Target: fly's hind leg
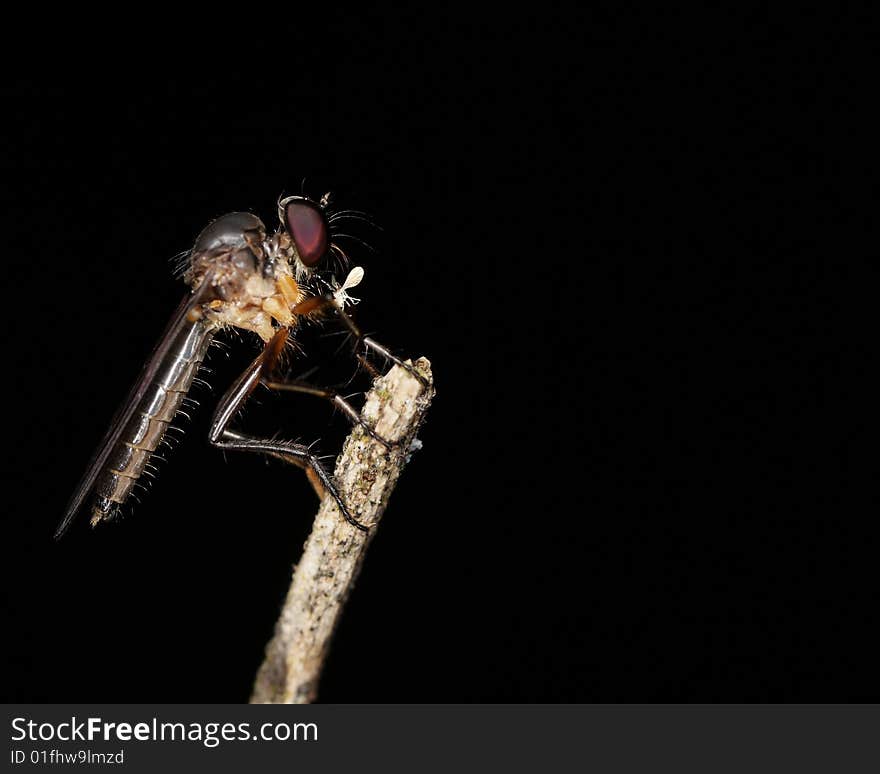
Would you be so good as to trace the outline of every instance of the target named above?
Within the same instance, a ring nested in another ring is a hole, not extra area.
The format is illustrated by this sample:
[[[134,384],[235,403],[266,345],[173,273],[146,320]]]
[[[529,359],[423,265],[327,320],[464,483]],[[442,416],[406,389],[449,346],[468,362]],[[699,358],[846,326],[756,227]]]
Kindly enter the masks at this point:
[[[333,496],[345,520],[361,531],[368,531],[368,527],[354,518],[343,501],[333,479],[308,446],[287,441],[257,438],[229,429],[229,425],[259,383],[263,374],[272,369],[287,338],[287,329],[281,329],[266,346],[263,351],[229,389],[220,401],[212,419],[209,437],[211,444],[222,449],[257,452],[277,457],[297,466],[305,468],[309,479],[320,496],[325,492]]]
[[[273,455],[297,467],[302,468],[307,479],[318,497],[319,500],[323,500],[327,493],[326,489],[317,475],[307,463],[302,460],[296,459],[289,457],[284,457],[278,454]]]
[[[344,504],[332,478],[318,459],[307,446],[287,441],[261,439],[225,429],[211,442],[219,448],[263,453],[278,457],[297,466],[306,468],[309,479],[318,494],[328,493],[334,498],[344,518],[355,527],[366,532],[369,528],[355,519]]]

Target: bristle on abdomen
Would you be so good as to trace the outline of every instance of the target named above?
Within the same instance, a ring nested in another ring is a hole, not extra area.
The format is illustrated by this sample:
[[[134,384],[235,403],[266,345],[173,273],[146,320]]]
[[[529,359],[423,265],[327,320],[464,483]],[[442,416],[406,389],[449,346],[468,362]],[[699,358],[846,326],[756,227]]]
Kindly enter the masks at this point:
[[[133,495],[133,491],[149,469],[150,460],[167,433],[171,423],[180,412],[182,404],[196,377],[213,335],[212,331],[197,320],[182,328],[155,378],[146,390],[128,424],[110,454],[95,487],[96,497],[92,512],[91,524],[110,519]]]

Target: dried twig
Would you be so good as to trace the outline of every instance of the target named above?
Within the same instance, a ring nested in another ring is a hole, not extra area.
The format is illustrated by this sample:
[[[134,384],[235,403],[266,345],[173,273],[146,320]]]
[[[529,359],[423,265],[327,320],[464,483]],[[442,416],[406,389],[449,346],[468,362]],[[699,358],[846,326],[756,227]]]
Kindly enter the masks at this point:
[[[276,626],[275,634],[267,646],[265,659],[256,677],[251,703],[309,703],[315,699],[320,675],[332,636],[346,600],[357,576],[367,547],[374,534],[401,471],[413,450],[416,434],[434,394],[429,360],[421,358],[414,365],[428,380],[431,386],[425,387],[405,369],[396,366],[385,376],[377,379],[367,397],[361,416],[382,437],[397,444],[389,451],[357,425],[347,439],[336,465],[335,476],[342,497],[357,520],[371,527],[368,533],[359,531],[343,519],[335,502],[330,496],[323,499]]]

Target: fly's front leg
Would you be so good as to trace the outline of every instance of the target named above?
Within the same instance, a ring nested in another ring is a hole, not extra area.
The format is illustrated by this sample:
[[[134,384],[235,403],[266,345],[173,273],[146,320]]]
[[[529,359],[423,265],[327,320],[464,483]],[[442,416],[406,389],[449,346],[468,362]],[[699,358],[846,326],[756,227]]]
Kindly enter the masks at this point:
[[[293,315],[306,315],[327,308],[335,310],[341,320],[348,329],[355,340],[355,356],[374,379],[381,375],[358,350],[363,346],[365,349],[374,351],[407,371],[412,375],[425,387],[429,386],[427,380],[411,365],[402,361],[391,352],[388,348],[371,338],[363,334],[351,318],[336,301],[332,295],[310,297],[292,308]]]
[[[228,429],[229,424],[243,406],[260,381],[263,373],[272,369],[287,339],[287,329],[282,329],[275,335],[262,352],[236,381],[222,398],[213,416],[209,436],[211,444],[222,449],[249,451],[272,455],[298,466],[305,468],[310,480],[320,494],[318,484],[333,497],[346,521],[362,531],[368,531],[368,527],[354,519],[343,501],[332,479],[319,460],[307,446],[287,441],[258,438]]]

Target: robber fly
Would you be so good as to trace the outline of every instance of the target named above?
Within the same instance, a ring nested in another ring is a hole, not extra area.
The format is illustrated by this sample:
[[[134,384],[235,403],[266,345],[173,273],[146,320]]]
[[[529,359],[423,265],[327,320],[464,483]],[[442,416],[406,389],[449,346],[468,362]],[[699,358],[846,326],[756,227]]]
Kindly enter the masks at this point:
[[[150,462],[193,386],[212,339],[221,330],[232,327],[256,333],[264,344],[262,351],[222,397],[212,419],[209,436],[211,444],[222,449],[249,451],[271,455],[304,468],[316,491],[332,495],[345,519],[360,530],[368,529],[351,515],[328,472],[307,445],[254,437],[229,427],[259,383],[273,389],[306,393],[329,400],[353,422],[362,425],[367,433],[387,446],[361,419],[357,411],[338,393],[299,382],[283,382],[273,374],[286,343],[302,321],[336,313],[355,340],[356,352],[371,350],[403,366],[424,383],[423,377],[377,342],[361,333],[343,309],[347,304],[357,302],[347,294],[363,278],[363,270],[356,266],[340,286],[325,266],[332,260],[347,268],[349,258],[333,239],[333,226],[346,219],[365,219],[364,213],[348,210],[329,212],[329,194],[316,201],[304,196],[289,196],[278,201],[279,228],[270,236],[261,220],[249,212],[234,212],[216,219],[200,233],[192,250],[184,256],[183,278],[190,287],[99,446],[68,505],[54,536],[60,537],[91,495],[91,525],[114,518],[132,496],[141,478],[152,470]],[[358,359],[375,375],[367,359],[358,353]]]

